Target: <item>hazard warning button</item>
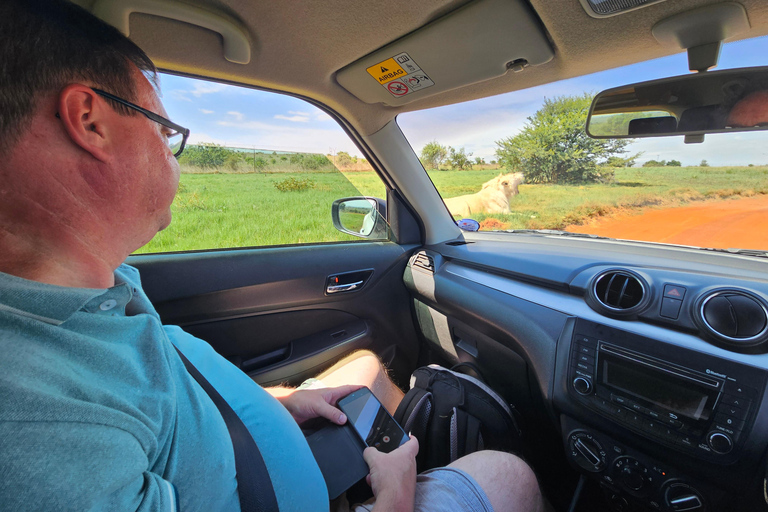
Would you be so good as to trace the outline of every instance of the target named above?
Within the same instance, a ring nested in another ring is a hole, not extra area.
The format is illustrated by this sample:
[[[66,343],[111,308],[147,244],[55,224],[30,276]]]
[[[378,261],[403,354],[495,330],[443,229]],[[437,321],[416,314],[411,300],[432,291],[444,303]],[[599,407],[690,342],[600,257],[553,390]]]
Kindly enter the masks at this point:
[[[672,298],[675,299],[682,300],[686,292],[686,288],[676,285],[666,284],[664,288],[664,297]]]

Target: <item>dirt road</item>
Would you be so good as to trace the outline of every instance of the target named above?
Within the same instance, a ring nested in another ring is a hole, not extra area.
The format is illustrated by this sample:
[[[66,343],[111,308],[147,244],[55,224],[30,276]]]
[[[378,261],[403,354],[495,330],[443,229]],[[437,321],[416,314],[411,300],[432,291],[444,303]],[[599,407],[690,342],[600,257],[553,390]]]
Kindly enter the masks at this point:
[[[726,248],[768,249],[768,196],[761,195],[755,197],[703,203],[691,206],[654,210],[648,210],[640,215],[622,214],[597,220],[584,225],[567,227],[566,231],[595,234],[608,237],[707,247]]]

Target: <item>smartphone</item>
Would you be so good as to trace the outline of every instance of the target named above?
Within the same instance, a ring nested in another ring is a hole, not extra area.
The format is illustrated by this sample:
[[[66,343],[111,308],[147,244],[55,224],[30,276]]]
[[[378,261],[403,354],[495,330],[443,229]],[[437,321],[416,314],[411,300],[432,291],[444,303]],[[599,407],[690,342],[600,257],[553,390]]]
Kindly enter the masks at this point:
[[[339,400],[338,407],[347,417],[349,422],[353,427],[367,446],[376,447],[379,451],[389,453],[409,440],[409,437],[379,401],[366,386]]]

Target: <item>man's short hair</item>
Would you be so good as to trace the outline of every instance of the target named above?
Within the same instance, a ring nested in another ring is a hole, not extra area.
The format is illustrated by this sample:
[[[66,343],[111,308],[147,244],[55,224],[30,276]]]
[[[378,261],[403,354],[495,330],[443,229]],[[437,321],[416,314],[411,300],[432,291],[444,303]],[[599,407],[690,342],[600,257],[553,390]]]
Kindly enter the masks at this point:
[[[85,10],[66,0],[1,0],[0,5],[0,154],[12,147],[27,127],[25,120],[34,112],[36,101],[41,95],[59,91],[70,84],[84,81],[130,101],[136,101],[136,85],[133,79],[131,62],[152,80],[156,80],[156,68],[144,52],[116,29],[100,20]],[[132,115],[133,111],[114,105],[121,114]]]

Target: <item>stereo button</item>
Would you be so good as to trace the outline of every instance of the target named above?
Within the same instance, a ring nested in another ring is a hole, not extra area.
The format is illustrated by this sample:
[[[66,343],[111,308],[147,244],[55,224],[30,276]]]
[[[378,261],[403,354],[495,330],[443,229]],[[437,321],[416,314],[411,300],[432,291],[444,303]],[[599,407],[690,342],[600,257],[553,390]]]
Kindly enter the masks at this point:
[[[735,418],[741,420],[745,420],[748,412],[747,410],[736,407],[734,406],[722,405],[718,407],[717,412],[721,414]]]
[[[574,365],[575,368],[577,368],[582,371],[592,374],[594,373],[594,365],[587,364],[578,362],[577,361]]]
[[[632,401],[624,397],[617,395],[611,394],[611,400],[615,403],[622,405],[626,407],[631,407],[633,403]]]
[[[593,348],[593,349],[597,347],[597,339],[583,335],[577,334],[574,336],[574,340],[583,345]]]
[[[575,361],[579,363],[582,363],[590,365],[594,365],[595,363],[595,359],[593,356],[581,353],[575,356]]]
[[[576,343],[573,347],[573,351],[577,354],[582,354],[594,357],[595,351],[595,349],[593,348],[588,347],[578,343]]]
[[[745,386],[735,383],[731,381],[725,381],[723,388],[724,392],[735,397],[746,398],[752,399],[756,397],[757,391],[751,387]]]
[[[721,414],[716,414],[715,419],[715,423],[738,430],[742,430],[745,424],[745,422],[732,417]]]
[[[721,398],[721,404],[730,405],[738,407],[743,409],[748,410],[752,402],[748,399],[731,395],[723,394]]]

